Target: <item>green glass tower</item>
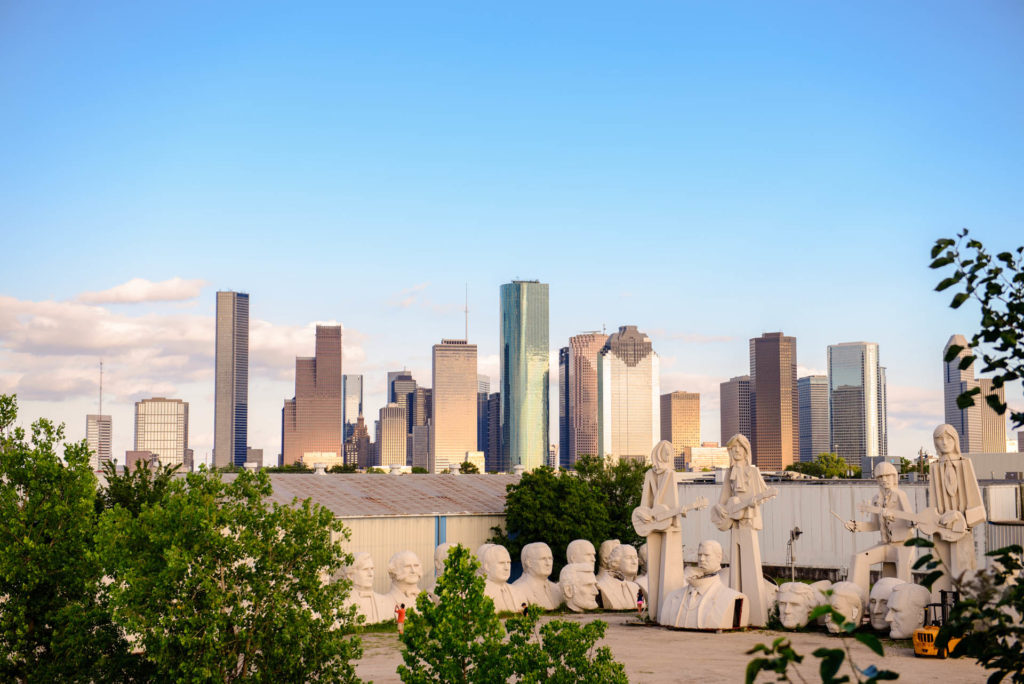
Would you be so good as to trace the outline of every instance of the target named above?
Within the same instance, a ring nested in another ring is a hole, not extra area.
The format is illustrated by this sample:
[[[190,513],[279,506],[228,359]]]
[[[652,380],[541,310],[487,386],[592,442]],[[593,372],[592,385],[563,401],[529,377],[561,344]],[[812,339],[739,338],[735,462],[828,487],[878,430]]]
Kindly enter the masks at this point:
[[[549,285],[538,281],[514,281],[500,287],[501,324],[500,337],[501,390],[500,401],[501,450],[500,469],[508,471],[518,464],[530,470],[545,464],[548,458],[549,438]]]

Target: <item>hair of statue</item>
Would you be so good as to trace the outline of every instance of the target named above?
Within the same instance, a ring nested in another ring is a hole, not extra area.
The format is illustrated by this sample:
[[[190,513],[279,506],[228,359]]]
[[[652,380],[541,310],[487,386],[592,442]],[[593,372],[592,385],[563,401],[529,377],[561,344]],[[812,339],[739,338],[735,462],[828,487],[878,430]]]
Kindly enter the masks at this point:
[[[953,426],[948,424],[942,424],[937,426],[933,432],[933,440],[939,437],[940,435],[945,434],[949,435],[953,440],[956,453],[961,454],[961,448],[959,434]]]
[[[726,444],[727,448],[734,446],[742,447],[745,455],[743,460],[747,465],[751,464],[751,448],[750,443],[747,437],[740,433],[738,433],[730,438]]]

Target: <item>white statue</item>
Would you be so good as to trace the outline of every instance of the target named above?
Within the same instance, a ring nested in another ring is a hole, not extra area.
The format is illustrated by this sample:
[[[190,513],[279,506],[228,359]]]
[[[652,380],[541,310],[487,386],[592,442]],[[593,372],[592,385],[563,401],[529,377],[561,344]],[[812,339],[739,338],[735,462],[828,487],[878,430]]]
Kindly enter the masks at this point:
[[[641,545],[637,551],[639,567],[637,576],[632,580],[639,586],[645,597],[648,595],[648,578],[647,574],[648,560],[648,546],[646,542]]]
[[[561,591],[558,584],[549,580],[553,567],[553,556],[549,546],[542,542],[534,542],[524,546],[521,552],[521,562],[523,569],[523,574],[512,584],[524,602],[537,605],[546,610],[556,610],[561,603]]]
[[[711,510],[711,520],[722,531],[731,530],[729,581],[730,587],[746,596],[748,600],[751,626],[765,626],[768,620],[769,600],[765,589],[759,544],[758,532],[763,526],[760,508],[761,502],[776,496],[778,491],[766,485],[757,467],[751,464],[750,444],[747,438],[741,434],[736,434],[728,441],[727,445],[731,461],[722,490],[720,500]]]
[[[391,581],[391,588],[387,596],[396,605],[406,604],[407,608],[415,606],[417,597],[420,591],[419,583],[423,575],[422,566],[419,559],[413,551],[406,550],[395,553],[390,559],[388,565],[388,571]]]
[[[571,610],[575,612],[582,612],[586,610],[593,610],[598,608],[597,598],[598,594],[598,588],[592,565],[573,563],[569,563],[562,568],[559,578],[559,584],[565,604]]]
[[[437,579],[444,571],[445,564],[449,550],[452,548],[452,544],[445,542],[440,544],[435,548],[433,557],[434,571],[433,576],[425,582],[425,590],[432,595],[435,591]]]
[[[848,581],[832,584],[832,594],[829,600],[831,607],[837,611],[849,622],[859,625],[863,618],[865,601],[863,592],[859,585]],[[835,622],[831,615],[827,615],[825,622],[829,633],[837,633],[841,632],[841,626]]]
[[[594,570],[594,564],[596,559],[596,555],[594,547],[590,541],[582,539],[578,539],[571,542],[567,547],[566,553],[567,557],[567,563],[572,564],[589,564],[592,573]]]
[[[726,586],[718,574],[721,568],[722,548],[716,540],[704,540],[698,546],[698,567],[700,572],[689,577],[687,588],[679,589],[667,595],[662,605],[658,621],[662,625],[681,628],[714,630],[721,629],[734,629],[748,626],[748,612],[747,603],[743,595]]]
[[[525,601],[514,586],[507,583],[511,573],[511,560],[507,549],[501,545],[490,544],[484,549],[481,558],[481,573],[486,578],[485,589],[485,595],[493,599],[495,612],[518,612]]]
[[[654,447],[651,455],[652,467],[646,472],[642,490],[640,505],[632,512],[632,522],[637,534],[647,538],[649,553],[647,592],[648,596],[648,610],[652,619],[657,619],[663,597],[685,585],[682,554],[681,519],[690,509],[706,507],[707,501],[698,499],[692,506],[681,507],[678,502],[678,494],[674,468],[675,452],[670,442],[663,440]]]
[[[630,580],[624,579],[626,576],[635,577],[638,567],[637,554],[635,548],[629,545],[619,544],[611,553],[608,558],[606,572],[598,577],[598,584],[603,608],[607,610],[635,610],[640,589],[636,583]]]
[[[898,584],[893,588],[888,600],[888,611],[885,618],[890,626],[890,639],[907,639],[912,637],[915,630],[923,626],[925,609],[932,596],[927,589],[920,585],[909,583]]]
[[[868,608],[868,614],[872,628],[879,631],[887,631],[890,627],[886,619],[888,612],[888,605],[892,591],[897,585],[905,583],[902,579],[892,577],[883,577],[873,586],[869,595]]]
[[[917,518],[911,507],[906,493],[898,489],[898,473],[892,464],[882,461],[876,465],[873,474],[879,486],[879,493],[874,496],[869,505],[860,506],[861,511],[872,514],[869,521],[846,520],[845,527],[852,532],[880,531],[881,542],[865,550],[855,553],[851,563],[850,580],[856,583],[867,593],[869,584],[869,571],[873,564],[882,563],[881,577],[894,577],[904,581],[912,581],[912,566],[914,559],[914,548],[904,546],[904,542],[913,535],[913,527]]]
[[[351,581],[353,586],[344,605],[355,605],[357,613],[365,618],[366,625],[387,621],[393,617],[394,603],[387,595],[379,594],[373,591],[375,569],[373,560],[369,553],[358,552],[353,555],[352,564],[346,567],[344,573],[345,577]]]
[[[789,582],[782,585],[779,589],[777,602],[780,620],[783,626],[788,629],[801,629],[809,623],[809,615],[812,609],[822,604],[823,596],[808,584],[800,582]]]
[[[617,539],[603,541],[598,550],[598,569],[596,575],[599,584],[604,577],[608,575],[608,560],[612,552],[616,548],[622,543]]]
[[[939,591],[952,589],[952,577],[959,577],[964,571],[977,569],[972,529],[987,519],[979,486],[971,461],[962,458],[958,434],[952,426],[944,424],[936,428],[933,435],[934,444],[940,459],[931,466],[931,475],[929,483],[929,500],[933,505],[938,516],[937,525],[933,535],[936,553],[943,563],[946,573],[932,585],[932,594],[937,596]],[[930,532],[921,524],[921,530],[926,533]]]

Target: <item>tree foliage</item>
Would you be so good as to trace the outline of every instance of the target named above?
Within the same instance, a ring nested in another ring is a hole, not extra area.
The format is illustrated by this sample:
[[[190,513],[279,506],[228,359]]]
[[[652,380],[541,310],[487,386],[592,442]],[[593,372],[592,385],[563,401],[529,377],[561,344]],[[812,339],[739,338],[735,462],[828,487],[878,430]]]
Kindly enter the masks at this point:
[[[106,483],[100,490],[96,498],[97,513],[120,506],[136,517],[144,507],[158,503],[166,496],[172,480],[181,465],[158,464],[154,466],[137,460],[134,471],[127,467],[120,474],[113,463],[105,463],[103,467]]]
[[[632,512],[640,503],[644,478],[649,465],[641,460],[623,459],[609,462],[597,457],[583,456],[576,463],[576,471],[581,479],[588,483],[599,493],[608,512],[609,528],[603,539],[618,539],[624,543],[639,546],[644,541],[634,530],[631,519]]]
[[[468,461],[464,461],[459,468],[459,472],[463,474],[477,474],[480,472],[478,467],[473,463]]]
[[[539,626],[540,607],[530,605],[526,615],[509,617],[505,624],[510,636],[507,645],[509,664],[516,681],[526,683],[574,684],[578,682],[591,682],[597,684],[626,684],[628,680],[623,666],[615,660],[610,649],[606,646],[596,647],[596,643],[606,632],[607,624],[599,619],[584,624],[572,621],[553,620]]]
[[[845,459],[834,453],[821,453],[816,456],[814,461],[794,463],[786,467],[787,470],[822,478],[842,478],[851,477],[851,471],[853,477],[859,477],[859,469],[851,470]]]
[[[968,231],[965,227],[954,239],[944,238],[937,240],[931,251],[931,269],[953,268],[953,273],[941,281],[935,288],[939,292],[957,286],[949,307],[956,309],[972,298],[980,304],[981,312],[980,328],[970,339],[970,352],[960,362],[961,368],[966,368],[980,356],[983,363],[981,373],[994,373],[992,385],[995,390],[1024,377],[1024,245],[1011,252],[1005,251],[992,256],[980,241],[968,238]],[[973,405],[975,396],[981,393],[979,386],[960,394],[957,401],[961,409]],[[1000,414],[1007,412],[1007,405],[994,393],[985,397],[985,401]],[[945,358],[946,363],[954,360],[963,349],[957,345],[950,345]],[[1015,428],[1024,426],[1024,411],[1010,411]]]

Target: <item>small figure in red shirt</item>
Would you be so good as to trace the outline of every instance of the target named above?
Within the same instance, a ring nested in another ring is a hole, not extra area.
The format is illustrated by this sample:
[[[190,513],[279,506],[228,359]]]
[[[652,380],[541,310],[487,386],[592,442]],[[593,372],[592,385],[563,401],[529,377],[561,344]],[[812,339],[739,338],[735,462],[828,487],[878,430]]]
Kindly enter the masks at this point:
[[[397,617],[397,621],[398,633],[401,636],[404,632],[404,625],[406,617],[406,608],[404,602],[401,605],[395,608],[395,612]]]
[[[644,605],[644,601],[643,594],[642,590],[637,592],[637,599],[636,603],[637,607],[638,615],[642,620],[642,613]]]

